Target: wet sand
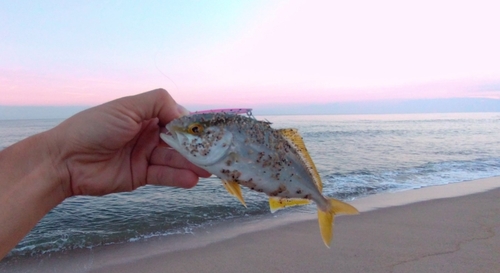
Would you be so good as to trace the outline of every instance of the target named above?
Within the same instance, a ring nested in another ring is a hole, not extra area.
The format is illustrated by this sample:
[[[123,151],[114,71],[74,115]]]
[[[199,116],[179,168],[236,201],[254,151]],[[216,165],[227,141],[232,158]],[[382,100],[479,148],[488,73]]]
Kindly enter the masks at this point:
[[[298,215],[301,221],[291,220],[291,216],[277,217],[258,222],[229,225],[191,235],[163,239],[152,242],[133,243],[72,252],[43,259],[11,262],[9,266],[2,268],[14,272],[23,272],[30,268],[36,272],[42,271],[63,272],[284,272],[500,272],[500,177],[491,178],[396,193],[379,194],[350,202],[363,212],[356,216],[341,216],[336,218],[333,241],[330,249],[326,248],[322,242],[315,215]]]

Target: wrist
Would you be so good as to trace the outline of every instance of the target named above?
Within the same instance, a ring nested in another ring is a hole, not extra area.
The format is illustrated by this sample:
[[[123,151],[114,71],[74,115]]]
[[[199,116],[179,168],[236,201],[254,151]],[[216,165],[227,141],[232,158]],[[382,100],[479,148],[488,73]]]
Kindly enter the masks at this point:
[[[65,143],[63,139],[58,138],[59,134],[57,132],[58,127],[57,127],[37,135],[40,139],[42,153],[46,155],[46,156],[41,164],[42,167],[39,171],[46,181],[50,183],[55,192],[54,193],[58,195],[57,200],[62,198],[61,202],[67,198],[73,196],[70,184],[70,175],[66,163],[67,160],[70,155],[64,152]]]
[[[45,215],[53,208],[63,201],[68,195],[65,189],[65,176],[57,150],[48,138],[51,134],[41,133],[28,138],[0,151],[0,208],[0,259],[22,239],[36,224]]]

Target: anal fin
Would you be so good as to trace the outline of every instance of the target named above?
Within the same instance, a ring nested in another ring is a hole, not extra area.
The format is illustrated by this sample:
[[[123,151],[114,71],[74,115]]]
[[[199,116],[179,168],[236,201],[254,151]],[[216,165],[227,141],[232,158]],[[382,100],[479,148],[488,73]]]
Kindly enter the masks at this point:
[[[310,204],[311,201],[307,199],[288,198],[270,197],[269,198],[269,204],[271,212],[273,213],[278,210],[281,209],[288,207],[304,205]]]
[[[222,180],[222,182],[224,186],[229,193],[234,196],[246,207],[247,207],[243,197],[242,194],[240,185],[236,182],[232,181],[228,181]]]

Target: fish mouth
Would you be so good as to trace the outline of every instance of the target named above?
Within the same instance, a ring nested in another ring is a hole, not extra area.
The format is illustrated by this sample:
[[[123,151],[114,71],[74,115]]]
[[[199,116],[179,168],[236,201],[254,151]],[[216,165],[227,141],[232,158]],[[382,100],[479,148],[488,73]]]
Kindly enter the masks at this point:
[[[178,126],[165,126],[161,131],[162,134],[164,134],[168,136],[173,136],[171,137],[177,138],[177,134],[178,132],[182,132],[185,130],[182,127]]]
[[[171,138],[172,138],[176,139],[177,137],[177,133],[176,135],[174,131],[174,133],[165,128],[165,129],[161,131],[161,135],[162,134]]]
[[[169,136],[172,136],[172,133],[165,127],[163,128],[161,128],[160,133],[161,134]]]
[[[174,126],[167,126],[161,130],[160,137],[160,138],[170,146],[175,149],[179,144],[179,140],[177,132],[183,131],[182,130],[182,129],[178,127]]]

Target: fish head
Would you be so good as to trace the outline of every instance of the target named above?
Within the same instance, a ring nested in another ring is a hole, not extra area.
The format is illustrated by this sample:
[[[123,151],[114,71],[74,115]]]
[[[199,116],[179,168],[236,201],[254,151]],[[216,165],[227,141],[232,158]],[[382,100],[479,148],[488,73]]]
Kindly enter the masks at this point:
[[[166,126],[167,132],[160,134],[161,139],[195,165],[202,167],[207,167],[216,164],[225,158],[229,153],[233,138],[233,134],[229,130],[225,130],[223,125],[211,122],[210,115],[202,114],[195,114],[186,116],[173,120]]]

